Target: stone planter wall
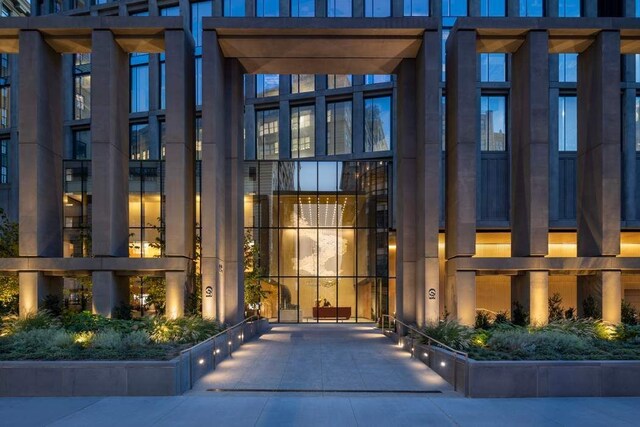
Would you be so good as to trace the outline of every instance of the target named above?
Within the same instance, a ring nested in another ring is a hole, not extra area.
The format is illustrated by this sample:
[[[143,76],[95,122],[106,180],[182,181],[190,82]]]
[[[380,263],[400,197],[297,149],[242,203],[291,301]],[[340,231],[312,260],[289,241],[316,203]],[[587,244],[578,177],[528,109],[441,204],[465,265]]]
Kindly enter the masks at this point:
[[[148,396],[179,395],[190,389],[197,380],[214,369],[216,365],[226,358],[246,341],[266,331],[269,325],[265,318],[230,331],[210,341],[202,343],[184,351],[176,358],[165,361],[0,361],[0,396]]]

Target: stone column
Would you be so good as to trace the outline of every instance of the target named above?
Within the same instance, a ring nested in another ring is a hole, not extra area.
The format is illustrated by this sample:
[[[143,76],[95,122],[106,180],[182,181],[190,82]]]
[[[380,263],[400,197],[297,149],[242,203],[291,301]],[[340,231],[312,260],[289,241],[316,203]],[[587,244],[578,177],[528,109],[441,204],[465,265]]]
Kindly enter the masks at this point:
[[[582,257],[614,257],[620,253],[621,185],[621,127],[620,83],[620,33],[615,31],[601,31],[595,40],[578,58],[578,100],[577,205],[577,256]],[[598,306],[602,308],[602,317],[613,322],[620,322],[620,288],[620,272],[602,272],[592,276],[578,276],[578,313],[582,314],[582,302],[590,295],[594,297]]]
[[[397,133],[398,137],[397,148],[397,201],[396,205],[397,227],[397,257],[396,314],[402,320],[409,323],[418,321],[417,316],[417,309],[421,311],[419,315],[424,316],[424,301],[421,295],[417,293],[417,243],[418,221],[424,221],[424,216],[420,209],[420,205],[410,201],[419,198],[419,187],[416,179],[417,169],[417,127],[416,94],[416,60],[404,58],[396,70],[397,78]]]
[[[203,81],[202,129],[201,210],[202,241],[201,256],[202,282],[202,311],[205,318],[221,318],[224,308],[223,289],[224,189],[226,183],[224,169],[224,143],[225,137],[224,126],[218,125],[225,122],[225,101],[223,96],[225,59],[219,47],[216,31],[204,30],[203,35],[203,57],[202,61]]]
[[[477,161],[476,144],[479,110],[476,98],[476,31],[463,30],[452,33],[447,43],[447,78],[446,87],[447,91],[446,192],[446,212],[445,216],[446,232],[446,259],[450,260],[457,257],[467,257],[475,255],[476,231],[476,167]],[[475,320],[475,273],[454,271],[447,270],[447,290],[453,298],[452,312],[461,323],[471,325]]]
[[[512,178],[511,193],[511,256],[516,257],[544,257],[548,252],[549,186],[549,86],[548,35],[546,31],[529,31],[524,43],[512,57],[512,119],[511,174]],[[517,301],[530,313],[531,324],[546,324],[548,320],[548,272],[536,271],[512,277],[512,312]]]
[[[19,149],[19,159],[21,166],[19,170],[19,215],[20,231],[19,240],[20,256],[43,257],[62,257],[62,130],[63,126],[62,101],[61,56],[48,45],[38,31],[21,31],[19,35]],[[19,272],[20,293],[19,309],[21,317],[36,312],[48,295],[54,295],[62,301],[62,279],[45,276],[42,272]]]
[[[417,297],[417,320],[419,324],[435,322],[439,321],[439,304],[440,298],[438,249],[441,176],[441,134],[432,130],[440,128],[439,110],[441,101],[439,85],[440,71],[440,38],[437,31],[424,32],[421,48],[416,59],[416,101],[417,123],[417,206],[416,217],[418,230],[417,235],[418,264],[416,289]]]
[[[128,173],[129,139],[128,112],[129,108],[129,66],[128,55],[116,42],[113,34],[108,30],[94,30],[92,37],[91,95],[92,191],[92,249],[94,257],[128,257]],[[129,303],[129,285],[127,277],[116,276],[114,272],[93,272],[93,313],[111,316],[118,305]]]
[[[165,224],[165,257],[178,257],[193,261],[195,256],[195,160],[194,117],[194,68],[193,43],[183,30],[165,31],[166,71],[166,156],[165,167],[167,179],[165,184],[166,202],[165,213],[166,217]],[[166,312],[170,319],[184,315],[185,291],[193,291],[193,270],[181,272],[166,272]]]

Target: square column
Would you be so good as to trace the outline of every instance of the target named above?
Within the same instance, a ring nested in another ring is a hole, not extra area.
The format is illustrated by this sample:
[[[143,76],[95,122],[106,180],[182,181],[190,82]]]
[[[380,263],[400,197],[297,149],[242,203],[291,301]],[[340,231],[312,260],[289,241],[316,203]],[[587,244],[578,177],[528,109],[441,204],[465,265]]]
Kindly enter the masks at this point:
[[[441,94],[439,83],[441,68],[440,58],[441,40],[437,31],[426,31],[423,36],[422,45],[416,59],[416,85],[415,89],[417,121],[416,125],[417,147],[416,165],[417,191],[415,196],[417,203],[416,217],[417,237],[417,254],[416,311],[418,324],[438,322],[440,315],[440,280],[438,252],[441,166],[441,134],[432,130],[440,127],[440,114]]]
[[[477,159],[476,146],[479,110],[476,95],[476,72],[477,68],[476,37],[475,31],[462,30],[452,33],[447,43],[447,108],[446,113],[447,127],[446,150],[446,213],[445,217],[446,237],[446,260],[458,257],[467,257],[475,255],[476,233],[476,181]],[[475,321],[475,272],[451,272],[447,273],[447,291],[451,297],[452,312],[461,323],[472,325]]]
[[[167,101],[166,106],[166,132],[165,161],[166,175],[172,179],[166,180],[165,190],[166,196],[165,219],[165,256],[184,258],[193,261],[195,257],[195,146],[194,130],[195,116],[194,108],[195,100],[193,41],[181,30],[165,31]],[[171,272],[166,274],[166,312],[168,317],[173,318],[183,316],[185,307],[185,293],[193,291],[194,263],[191,270],[182,272]]]
[[[620,33],[615,31],[601,31],[595,40],[578,58],[578,102],[577,203],[577,256],[582,257],[616,256],[620,253],[621,189],[621,109],[619,76],[620,72]],[[602,317],[616,323],[620,322],[620,293],[609,293],[607,304],[604,304],[604,286],[615,288],[614,282],[619,280],[619,273],[602,272],[595,275],[578,277],[578,309],[581,314],[583,301],[591,294],[603,310]],[[617,304],[612,301],[616,294],[618,299]]]
[[[20,229],[19,240],[20,256],[62,257],[62,101],[61,56],[48,45],[38,31],[21,31],[19,35],[19,154],[19,161],[22,166],[19,170],[19,217]],[[36,311],[47,295],[56,295],[62,303],[62,279],[44,276],[42,272],[20,272],[19,276],[20,288],[20,315],[25,316]]]
[[[93,199],[92,232],[92,249],[94,257],[128,257],[128,248],[129,238],[128,225],[129,127],[128,122],[129,100],[129,57],[116,42],[113,34],[108,30],[95,30],[92,35],[91,100],[92,188]],[[111,316],[118,305],[129,303],[129,291],[128,278],[117,276],[112,272],[94,272],[92,276],[93,282],[93,313]]]
[[[544,256],[548,254],[549,182],[549,102],[548,77],[549,73],[548,36],[547,31],[529,31],[524,43],[512,57],[512,127],[517,131],[512,132],[511,161],[511,255],[515,257]],[[530,314],[531,323],[540,325],[548,323],[548,272],[525,272],[524,274],[512,277],[512,312],[516,302],[521,303]]]

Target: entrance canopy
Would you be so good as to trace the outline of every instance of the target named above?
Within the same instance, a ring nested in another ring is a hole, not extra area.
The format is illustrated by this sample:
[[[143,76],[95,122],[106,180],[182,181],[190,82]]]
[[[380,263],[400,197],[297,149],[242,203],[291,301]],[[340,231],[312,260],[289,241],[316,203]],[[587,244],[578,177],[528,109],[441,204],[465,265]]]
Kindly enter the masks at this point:
[[[248,73],[291,74],[392,74],[403,59],[415,58],[419,51],[425,31],[437,31],[437,21],[433,18],[351,18],[347,20],[331,18],[205,18],[203,24],[204,30],[215,30],[223,55],[227,58],[237,58]]]

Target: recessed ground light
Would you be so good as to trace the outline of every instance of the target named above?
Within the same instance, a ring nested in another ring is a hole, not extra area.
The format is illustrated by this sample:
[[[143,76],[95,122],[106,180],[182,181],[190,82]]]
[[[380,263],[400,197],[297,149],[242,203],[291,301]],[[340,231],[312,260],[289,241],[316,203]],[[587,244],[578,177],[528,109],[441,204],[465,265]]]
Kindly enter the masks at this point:
[[[440,363],[441,367],[445,367],[446,365],[447,364],[443,361]]]
[[[202,365],[206,362],[205,361],[202,357],[201,360],[200,358],[198,362],[201,366]]]
[[[429,356],[428,353],[424,353],[424,355],[423,353],[424,357],[428,357]]]

